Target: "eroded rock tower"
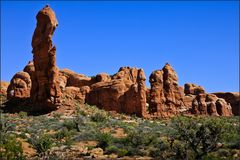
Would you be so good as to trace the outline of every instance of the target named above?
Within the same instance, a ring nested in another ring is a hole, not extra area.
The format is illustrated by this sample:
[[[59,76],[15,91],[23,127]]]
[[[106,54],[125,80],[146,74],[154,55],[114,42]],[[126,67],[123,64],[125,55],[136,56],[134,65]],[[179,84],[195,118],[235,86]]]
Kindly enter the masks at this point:
[[[56,46],[53,46],[52,41],[52,37],[55,30],[58,25],[58,22],[54,12],[47,4],[43,9],[39,11],[36,17],[37,21],[37,25],[33,35],[32,42],[32,47],[33,59],[35,71],[31,78],[32,82],[31,99],[34,104],[38,106],[55,107],[60,103],[60,99],[61,93],[58,80],[58,69],[56,65]]]

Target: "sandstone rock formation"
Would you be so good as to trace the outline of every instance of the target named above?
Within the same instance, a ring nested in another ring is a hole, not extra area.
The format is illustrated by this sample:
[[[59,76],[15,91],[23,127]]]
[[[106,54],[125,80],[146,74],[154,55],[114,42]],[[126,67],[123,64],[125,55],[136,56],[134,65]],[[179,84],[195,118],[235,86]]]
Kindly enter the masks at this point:
[[[100,82],[94,83],[96,84],[91,85],[91,89],[87,97],[86,102],[91,105],[96,105],[99,107],[109,111],[117,111],[118,113],[135,114],[139,116],[146,116],[146,97],[145,76],[143,70],[141,69],[126,67],[122,67],[116,74],[112,76],[111,81],[108,76],[100,76],[106,78],[101,78]]]
[[[99,73],[101,74],[97,74],[96,77],[96,82],[106,82],[111,80],[110,74],[109,76],[107,73]]]
[[[240,93],[238,92],[219,92],[215,93],[212,93],[215,95],[220,98],[224,99],[226,102],[231,104],[232,109],[232,113],[237,116],[237,115],[240,116]]]
[[[87,86],[84,86],[80,88],[79,87],[75,87],[71,86],[70,87],[66,87],[64,91],[63,96],[65,98],[67,98],[71,100],[75,99],[76,100],[80,103],[83,104],[85,103],[86,95],[90,90],[91,89]]]
[[[178,85],[178,77],[171,65],[167,63],[161,70],[157,70],[151,73],[149,80],[151,88],[147,89],[145,83],[146,78],[143,69],[127,67],[121,67],[117,73],[113,75],[109,75],[106,73],[101,73],[91,77],[76,73],[68,69],[58,70],[56,63],[56,48],[52,43],[52,36],[58,24],[57,20],[54,13],[48,5],[37,13],[37,26],[34,32],[32,40],[32,45],[33,61],[30,61],[22,71],[15,74],[12,79],[7,91],[7,97],[11,108],[13,105],[25,106],[30,106],[30,111],[45,111],[49,112],[53,109],[57,109],[62,111],[66,111],[65,105],[68,108],[76,108],[76,104],[82,104],[86,103],[97,106],[108,111],[115,111],[119,113],[131,114],[135,114],[142,117],[149,118],[169,117],[180,114],[210,115],[219,116],[231,116],[232,112],[236,115],[240,115],[239,93],[221,93],[207,94],[202,87],[195,84],[185,83],[184,88]],[[1,82],[1,93],[6,93],[6,89],[2,88]]]
[[[217,115],[224,116],[231,116],[232,114],[232,110],[230,105],[223,99],[219,98],[216,96],[212,94],[206,94],[202,93],[202,94],[197,95],[195,99],[193,99],[192,103],[192,107],[191,112],[192,114],[203,115],[212,115],[219,116]]]
[[[36,17],[37,19],[37,26],[34,32],[32,40],[32,47],[33,59],[35,71],[33,76],[36,83],[33,83],[31,98],[33,104],[42,107],[46,107],[46,109],[50,109],[50,107],[54,107],[60,103],[60,99],[61,93],[58,78],[59,75],[57,66],[56,65],[56,47],[52,45],[52,36],[58,24],[55,14],[52,9],[48,5],[39,11]]]
[[[187,94],[197,95],[203,93],[205,93],[205,89],[204,91],[203,87],[199,86],[195,84],[191,84],[187,83],[184,85],[184,93]]]
[[[0,81],[0,94],[5,95],[7,95],[7,89],[10,83],[5,81]]]
[[[178,78],[176,73],[173,69],[170,64],[166,64],[163,68],[162,70],[157,70],[153,72],[150,76],[149,81],[151,85],[149,107],[150,114],[153,114],[157,116],[165,117],[169,117],[169,116],[178,114],[178,110],[183,106],[183,95],[182,90],[178,85]]]
[[[91,78],[92,77],[88,77],[82,74],[78,74],[68,69],[63,69],[61,70],[60,71],[60,75],[62,80],[59,80],[63,83],[66,83],[65,86],[72,86],[76,87],[89,86],[96,82],[95,77]],[[65,82],[62,81],[67,81]]]
[[[32,86],[31,82],[30,75],[26,72],[21,71],[21,72],[16,73],[11,80],[9,87],[8,85],[7,94],[7,98],[10,99],[14,100],[19,99],[25,99],[30,97],[31,86]]]

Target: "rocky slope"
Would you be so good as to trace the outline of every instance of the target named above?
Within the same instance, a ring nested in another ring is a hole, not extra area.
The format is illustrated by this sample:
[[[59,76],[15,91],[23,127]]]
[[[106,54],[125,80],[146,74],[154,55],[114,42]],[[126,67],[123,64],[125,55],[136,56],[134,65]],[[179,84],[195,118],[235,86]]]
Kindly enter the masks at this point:
[[[48,112],[58,109],[60,110],[66,106],[74,107],[75,103],[70,100],[76,100],[82,104],[86,103],[97,106],[108,111],[115,111],[119,113],[125,113],[130,115],[134,114],[138,116],[148,118],[165,117],[169,117],[181,114],[209,115],[222,116],[240,115],[239,97],[239,93],[219,93],[209,94],[204,91],[203,87],[193,84],[186,83],[184,88],[178,85],[178,78],[177,74],[171,65],[167,63],[161,70],[157,70],[152,72],[149,79],[152,88],[148,89],[145,84],[146,77],[142,69],[127,67],[121,67],[117,73],[113,75],[109,75],[105,73],[101,73],[95,76],[91,77],[76,73],[67,69],[59,70],[56,64],[56,47],[52,45],[52,36],[58,24],[55,14],[49,6],[45,6],[37,15],[37,26],[34,32],[32,40],[33,54],[33,58],[22,71],[15,74],[11,80],[10,84],[7,89],[8,102],[6,104],[8,109],[17,108],[20,110],[25,109],[20,106],[27,106],[30,112],[39,112],[43,111]],[[5,94],[7,91],[1,88],[1,93]]]

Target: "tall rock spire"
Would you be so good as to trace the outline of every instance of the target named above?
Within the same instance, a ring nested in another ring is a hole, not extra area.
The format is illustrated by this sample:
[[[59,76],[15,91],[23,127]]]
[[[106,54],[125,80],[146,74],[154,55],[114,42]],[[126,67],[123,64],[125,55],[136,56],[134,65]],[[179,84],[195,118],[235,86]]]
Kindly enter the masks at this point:
[[[42,107],[47,107],[46,110],[50,107],[58,105],[60,98],[61,93],[58,80],[58,69],[56,65],[56,46],[53,46],[52,41],[52,37],[55,30],[58,25],[58,22],[54,12],[47,4],[43,9],[39,11],[36,17],[37,21],[37,25],[33,35],[32,42],[32,48],[33,58],[35,70],[35,74],[32,78],[32,82],[31,99],[33,103]]]

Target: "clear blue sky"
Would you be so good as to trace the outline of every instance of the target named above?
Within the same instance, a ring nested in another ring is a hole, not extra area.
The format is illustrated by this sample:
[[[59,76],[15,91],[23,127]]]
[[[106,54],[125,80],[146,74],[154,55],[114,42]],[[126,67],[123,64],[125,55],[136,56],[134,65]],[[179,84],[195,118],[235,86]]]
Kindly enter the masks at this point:
[[[36,25],[36,21],[35,17],[38,11],[48,4],[52,7],[56,14],[60,26],[56,29],[53,40],[57,47],[57,65],[61,68],[68,68],[74,71],[90,76],[103,72],[110,74],[116,73],[121,66],[129,66],[143,68],[147,78],[153,70],[161,69],[167,61],[173,66],[179,77],[179,84],[182,85],[187,82],[199,84],[205,88],[208,92],[223,91],[239,91],[239,2],[235,1],[225,2],[204,1],[196,2],[192,1],[186,2],[159,2],[136,1],[128,2],[124,1],[112,2],[83,2],[79,1],[71,2],[66,1],[56,2],[47,1],[29,2],[1,2],[1,80],[9,81],[16,72],[23,70],[24,66],[32,59],[31,49],[31,39]]]

